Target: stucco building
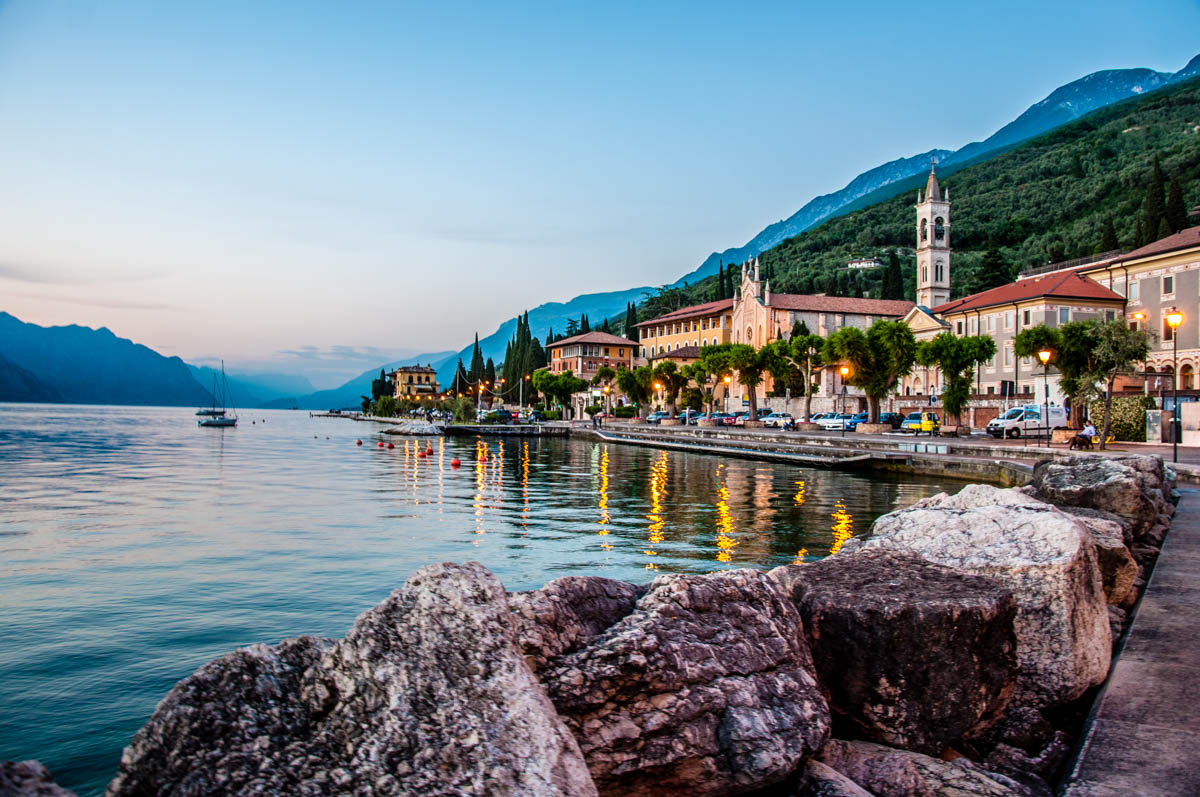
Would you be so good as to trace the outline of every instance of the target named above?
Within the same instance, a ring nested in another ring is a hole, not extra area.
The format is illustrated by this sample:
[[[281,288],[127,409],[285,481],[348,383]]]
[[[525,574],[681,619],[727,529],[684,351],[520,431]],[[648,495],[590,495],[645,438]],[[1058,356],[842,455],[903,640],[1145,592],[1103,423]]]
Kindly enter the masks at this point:
[[[387,375],[394,387],[393,396],[397,399],[435,399],[439,391],[439,385],[436,378],[436,370],[430,365],[421,366],[416,365],[399,368]]]
[[[650,320],[638,323],[639,345],[639,356],[648,360],[687,347],[699,348],[729,342],[734,300],[726,299],[682,308]]]

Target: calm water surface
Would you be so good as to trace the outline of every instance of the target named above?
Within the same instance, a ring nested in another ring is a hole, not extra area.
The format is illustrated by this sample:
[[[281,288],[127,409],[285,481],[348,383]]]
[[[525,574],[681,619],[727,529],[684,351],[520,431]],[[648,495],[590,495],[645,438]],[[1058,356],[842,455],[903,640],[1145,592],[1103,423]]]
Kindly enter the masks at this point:
[[[236,430],[199,429],[190,409],[0,405],[0,759],[39,758],[50,767],[61,785],[98,795],[115,770],[122,748],[174,683],[211,658],[243,645],[304,634],[341,636],[357,615],[385,597],[419,566],[436,561],[481,561],[512,590],[535,588],[557,576],[585,573],[645,582],[658,573],[776,566],[804,557],[819,558],[886,512],[943,489],[937,481],[843,474],[724,458],[578,441],[432,439],[433,456],[416,458],[426,442],[379,435],[376,425],[281,411],[244,412]],[[375,447],[380,439],[396,442],[393,451]]]

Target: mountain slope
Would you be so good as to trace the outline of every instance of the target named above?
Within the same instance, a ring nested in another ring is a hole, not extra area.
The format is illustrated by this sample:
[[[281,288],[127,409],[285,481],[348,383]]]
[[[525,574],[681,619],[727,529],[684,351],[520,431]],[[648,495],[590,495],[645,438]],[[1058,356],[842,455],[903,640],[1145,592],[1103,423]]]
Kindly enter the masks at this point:
[[[838,191],[812,199],[790,217],[770,225],[743,245],[710,254],[698,267],[679,278],[670,287],[692,284],[717,272],[720,263],[739,263],[840,214],[886,199],[889,186],[899,186],[915,179],[923,183],[932,156],[938,157],[939,172],[948,173],[1002,153],[1025,141],[1110,104],[1148,93],[1200,72],[1200,56],[1196,56],[1178,73],[1163,73],[1143,68],[1103,70],[1063,85],[983,141],[970,143],[956,151],[934,149],[906,158],[900,158],[864,172]],[[551,327],[561,331],[567,318],[587,313],[592,320],[611,317],[624,309],[625,303],[652,290],[643,288],[578,296],[566,302],[542,304],[529,310],[530,325],[534,335],[542,339]],[[485,357],[500,360],[515,328],[515,317],[501,325],[497,331],[479,341]],[[446,374],[439,373],[440,378],[452,378],[453,362]]]
[[[52,386],[39,379],[35,374],[0,355],[0,402],[17,402],[58,403],[63,401],[60,393]]]
[[[73,403],[147,405],[201,405],[211,402],[211,394],[194,379],[183,361],[177,357],[165,357],[149,348],[117,336],[106,328],[95,329],[79,326],[43,327],[22,321],[5,312],[0,312],[0,354],[56,391],[63,401]]]
[[[455,352],[445,351],[418,355],[407,359],[394,361],[366,371],[335,388],[319,391],[296,397],[282,398],[266,401],[262,406],[266,408],[297,408],[307,410],[346,409],[359,409],[361,396],[370,394],[372,381],[378,377],[380,370],[393,370],[399,367],[421,364],[430,365],[439,370],[449,361],[452,375],[457,356]]]
[[[1008,267],[1025,267],[1090,255],[1101,245],[1105,223],[1112,221],[1118,245],[1128,250],[1135,246],[1135,231],[1157,158],[1166,179],[1178,178],[1186,208],[1200,202],[1200,76],[1143,96],[1111,105],[1026,142],[997,157],[937,170],[943,187],[952,191],[951,225],[954,254],[951,263],[953,296],[972,292],[984,279],[982,262],[985,251],[994,248]],[[803,293],[816,290],[850,258],[885,257],[887,249],[899,249],[910,296],[915,262],[911,255],[915,234],[914,200],[924,174],[879,190],[861,201],[870,204],[785,241],[761,254],[762,267],[770,270],[774,290]],[[697,284],[694,289],[702,294],[707,285]]]
[[[235,406],[248,407],[263,407],[269,402],[309,394],[315,390],[306,377],[293,375],[277,374],[261,374],[249,375],[227,372],[226,377],[227,389]],[[220,374],[219,369],[188,364],[188,368],[198,383],[211,388],[214,383],[214,377],[219,380]]]

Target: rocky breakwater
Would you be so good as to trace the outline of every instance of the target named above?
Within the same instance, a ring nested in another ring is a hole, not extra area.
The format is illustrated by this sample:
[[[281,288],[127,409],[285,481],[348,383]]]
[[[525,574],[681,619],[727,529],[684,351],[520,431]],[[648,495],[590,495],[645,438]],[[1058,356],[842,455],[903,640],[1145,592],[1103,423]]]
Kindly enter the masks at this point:
[[[172,689],[124,753],[108,795],[453,795],[732,795],[759,792],[786,795],[1050,795],[1094,687],[1105,678],[1119,607],[1133,605],[1174,510],[1172,474],[1155,458],[1077,459],[1040,467],[1030,487],[1004,490],[976,484],[880,517],[867,540],[853,541],[827,560],[762,572],[741,570],[701,575],[662,575],[646,586],[586,576],[561,578],[536,591],[509,594],[480,564],[440,564],[422,568],[384,602],[362,615],[342,640],[303,638],[238,650],[206,665]],[[54,793],[46,772],[28,761],[0,772],[19,794]]]

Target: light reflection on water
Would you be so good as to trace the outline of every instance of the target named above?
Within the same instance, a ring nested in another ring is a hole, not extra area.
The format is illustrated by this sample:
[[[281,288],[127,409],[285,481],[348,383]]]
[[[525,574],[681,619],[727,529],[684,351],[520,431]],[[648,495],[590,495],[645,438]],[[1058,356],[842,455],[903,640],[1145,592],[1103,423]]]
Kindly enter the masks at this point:
[[[357,615],[381,600],[419,566],[436,561],[481,560],[512,589],[530,589],[558,576],[585,573],[643,582],[660,572],[699,572],[749,566],[764,568],[825,555],[881,514],[941,490],[938,482],[843,474],[718,457],[580,441],[382,437],[372,425],[286,412],[246,411],[237,430],[198,429],[190,409],[0,405],[0,599],[6,631],[0,638],[0,759],[41,758],[64,785],[89,795],[99,793],[114,770],[122,747],[173,683],[209,659],[242,645],[303,634],[341,636]]]

